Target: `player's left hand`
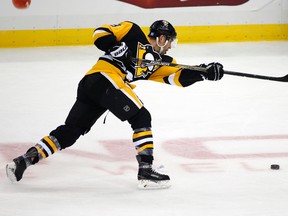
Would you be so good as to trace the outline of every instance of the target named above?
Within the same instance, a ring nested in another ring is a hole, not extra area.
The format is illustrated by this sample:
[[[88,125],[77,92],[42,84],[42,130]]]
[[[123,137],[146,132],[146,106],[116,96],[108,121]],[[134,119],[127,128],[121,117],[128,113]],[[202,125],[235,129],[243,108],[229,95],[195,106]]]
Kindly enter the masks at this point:
[[[111,48],[109,51],[112,57],[117,60],[123,62],[128,61],[130,60],[132,56],[131,57],[131,52],[125,42],[121,42],[121,44],[119,45],[117,45]]]
[[[223,66],[222,64],[213,62],[214,63],[211,63],[206,66],[207,72],[206,74],[203,74],[207,80],[216,81],[220,80],[223,77],[224,73]]]

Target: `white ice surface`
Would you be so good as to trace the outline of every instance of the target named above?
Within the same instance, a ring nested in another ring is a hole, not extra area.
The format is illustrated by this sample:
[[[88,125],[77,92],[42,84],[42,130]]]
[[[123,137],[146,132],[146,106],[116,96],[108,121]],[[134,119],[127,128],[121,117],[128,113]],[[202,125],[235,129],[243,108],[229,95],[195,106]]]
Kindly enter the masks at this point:
[[[51,157],[28,169],[21,182],[14,184],[10,183],[5,176],[5,164],[24,152],[52,130],[63,123],[75,99],[78,82],[96,61],[101,53],[93,46],[84,47],[60,47],[13,49],[0,49],[0,178],[0,216],[7,216],[90,216],[94,215],[109,216],[135,215],[142,216],[182,216],[186,215],[205,216],[283,216],[288,214],[288,83],[284,83],[231,76],[227,75],[219,82],[200,82],[188,88],[180,88],[147,81],[137,82],[135,91],[152,114],[156,165],[164,164],[172,180],[172,187],[166,190],[138,191],[136,179],[137,167],[134,148],[131,140],[132,132],[128,123],[119,121],[110,113],[103,125],[104,115],[99,119],[89,133],[81,138],[70,148],[56,153]],[[221,62],[227,70],[237,71],[272,76],[282,76],[288,73],[288,42],[260,42],[256,43],[225,43],[180,45],[169,53],[180,63],[193,65],[215,61]],[[280,170],[270,170],[270,164],[280,164]]]

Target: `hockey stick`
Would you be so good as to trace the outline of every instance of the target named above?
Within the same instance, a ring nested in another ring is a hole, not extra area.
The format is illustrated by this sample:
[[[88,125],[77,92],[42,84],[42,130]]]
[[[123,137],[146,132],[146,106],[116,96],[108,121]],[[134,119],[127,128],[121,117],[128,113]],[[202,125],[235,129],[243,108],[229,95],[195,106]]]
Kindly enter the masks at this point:
[[[182,68],[186,69],[190,69],[198,71],[205,72],[207,71],[207,69],[202,67],[197,66],[193,66],[189,65],[181,64],[166,62],[151,60],[135,58],[132,58],[132,62],[133,61],[137,63],[140,62],[140,65],[137,67],[143,68],[156,65],[163,66],[168,66]],[[288,82],[288,74],[284,76],[280,77],[275,77],[260,75],[246,73],[231,71],[225,70],[224,73],[225,74],[237,76],[252,78],[266,80],[284,82]]]

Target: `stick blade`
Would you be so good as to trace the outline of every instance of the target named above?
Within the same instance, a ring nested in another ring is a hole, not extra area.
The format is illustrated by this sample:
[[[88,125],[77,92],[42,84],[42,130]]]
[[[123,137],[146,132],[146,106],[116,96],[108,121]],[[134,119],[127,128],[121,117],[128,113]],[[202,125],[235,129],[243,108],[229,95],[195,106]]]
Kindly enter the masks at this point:
[[[280,81],[284,82],[288,82],[288,73],[286,76],[283,77],[282,76]]]

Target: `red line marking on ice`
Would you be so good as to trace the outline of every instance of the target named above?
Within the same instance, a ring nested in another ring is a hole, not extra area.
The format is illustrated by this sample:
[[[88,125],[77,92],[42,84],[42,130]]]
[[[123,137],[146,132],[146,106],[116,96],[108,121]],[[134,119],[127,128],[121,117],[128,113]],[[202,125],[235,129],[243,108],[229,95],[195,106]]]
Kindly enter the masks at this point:
[[[181,139],[167,141],[163,143],[163,147],[166,151],[175,156],[192,159],[220,159],[253,158],[261,158],[286,157],[288,156],[288,152],[275,153],[271,153],[267,152],[268,153],[234,154],[219,154],[214,152],[206,147],[205,143],[213,141],[242,141],[255,140],[259,141],[264,140],[271,140],[271,143],[275,142],[278,140],[287,140],[288,145],[288,135],[268,135],[266,136],[239,136],[217,137],[211,137],[189,138],[179,138]]]
[[[287,140],[288,145],[288,135],[269,135],[265,136],[238,136],[216,137],[185,138],[182,138],[166,141],[162,143],[154,144],[160,146],[171,155],[191,159],[226,159],[249,158],[265,158],[288,157],[288,152],[272,153],[261,153],[257,154],[253,153],[249,154],[221,154],[213,152],[213,151],[205,146],[206,142],[217,141],[244,141],[255,140],[259,141],[264,140],[271,140],[271,144],[277,142],[277,140]],[[73,149],[73,147],[66,150],[66,149],[60,152],[68,156],[76,156],[80,158],[87,158],[93,160],[113,162],[127,162],[136,160],[135,158],[136,152],[131,140],[107,140],[95,142],[95,146],[100,145],[106,150],[106,153],[98,153],[89,151]],[[9,162],[14,158],[25,153],[34,144],[24,143],[0,143],[0,152],[5,161],[4,163]],[[212,172],[218,172],[222,170],[216,165],[203,163],[200,170],[199,164],[189,164],[183,165],[183,168],[190,172],[200,172],[204,170]],[[117,175],[122,173],[118,170],[110,170],[96,164],[94,167],[109,173]],[[256,169],[246,164],[242,164],[245,169],[250,170],[254,170]],[[4,170],[0,170],[0,176],[4,176]],[[133,167],[126,167],[122,165],[125,170],[128,170]],[[160,155],[162,151],[158,149]]]

